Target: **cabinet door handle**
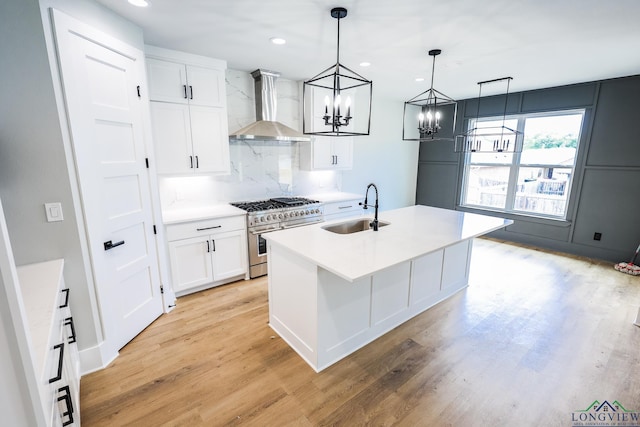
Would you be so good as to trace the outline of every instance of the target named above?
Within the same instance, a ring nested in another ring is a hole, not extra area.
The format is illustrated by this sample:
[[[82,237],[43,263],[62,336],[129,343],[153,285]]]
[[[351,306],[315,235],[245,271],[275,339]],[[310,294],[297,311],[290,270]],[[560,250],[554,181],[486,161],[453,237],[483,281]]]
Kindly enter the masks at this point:
[[[210,251],[210,243],[208,239],[207,241],[207,253],[211,252]]]
[[[220,228],[222,227],[221,225],[217,225],[217,226],[206,227],[202,228],[197,228],[196,231],[202,231],[207,230]]]
[[[193,160],[193,156],[189,156],[190,160],[190,168],[193,168],[194,167]]]
[[[351,205],[347,206],[339,206],[338,209],[345,209],[350,208],[353,206]]]
[[[184,98],[186,99],[188,98],[187,93],[187,85],[183,85],[184,93]]]
[[[62,377],[63,362],[64,354],[64,343],[60,343],[60,344],[54,346],[53,349],[59,349],[59,352],[58,367],[56,376],[49,379],[50,384],[60,380]]]
[[[58,397],[57,400],[58,402],[63,401],[65,402],[66,410],[60,414],[62,418],[63,417],[68,417],[68,420],[62,423],[63,427],[73,424],[74,421],[73,416],[73,412],[74,412],[70,389],[68,385],[58,388],[58,393],[64,393],[64,395]]]
[[[199,158],[196,154],[195,158],[196,160],[196,168],[199,168]]]
[[[193,99],[193,88],[190,84],[189,89],[190,87],[190,99]]]
[[[73,319],[72,317],[69,317],[64,320],[64,324],[65,326],[69,326],[71,331],[71,335],[68,338],[68,344],[75,343],[76,341],[76,336],[74,324]]]
[[[212,244],[212,248],[213,250],[211,251],[215,252],[216,250],[215,244],[215,240],[211,240]]]
[[[64,308],[68,307],[69,299],[69,295],[70,289],[68,288],[64,289],[62,289],[61,292],[65,293],[65,299],[63,304],[58,307],[60,308]]]
[[[111,240],[103,243],[105,251],[110,250],[114,248],[119,246],[124,245],[125,241],[123,240],[119,242],[114,243],[113,244]]]

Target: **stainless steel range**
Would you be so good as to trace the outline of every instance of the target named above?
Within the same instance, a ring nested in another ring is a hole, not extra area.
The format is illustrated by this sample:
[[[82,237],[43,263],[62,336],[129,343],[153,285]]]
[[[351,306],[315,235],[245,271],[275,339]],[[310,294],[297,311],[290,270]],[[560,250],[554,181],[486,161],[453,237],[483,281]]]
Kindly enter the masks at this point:
[[[281,197],[266,200],[230,203],[232,205],[248,212],[247,221],[249,262],[251,278],[267,275],[267,249],[266,240],[261,236],[269,232],[321,222],[324,220],[324,208],[321,202],[300,197]]]

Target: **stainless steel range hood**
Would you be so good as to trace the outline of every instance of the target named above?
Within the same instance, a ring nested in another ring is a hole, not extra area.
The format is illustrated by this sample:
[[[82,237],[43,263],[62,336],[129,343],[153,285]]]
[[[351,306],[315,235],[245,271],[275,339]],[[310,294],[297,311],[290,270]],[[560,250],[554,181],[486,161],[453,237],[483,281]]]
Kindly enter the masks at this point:
[[[310,141],[310,137],[299,132],[275,120],[277,105],[275,80],[281,75],[279,73],[271,71],[258,69],[251,73],[255,81],[256,115],[257,121],[235,132],[229,136],[231,141],[238,140],[262,140],[287,142]]]

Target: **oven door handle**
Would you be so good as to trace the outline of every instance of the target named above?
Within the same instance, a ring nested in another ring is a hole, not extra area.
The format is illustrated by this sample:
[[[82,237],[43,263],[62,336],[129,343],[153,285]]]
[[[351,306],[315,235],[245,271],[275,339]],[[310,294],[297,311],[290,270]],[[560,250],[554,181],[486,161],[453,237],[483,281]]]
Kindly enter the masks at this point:
[[[317,220],[302,222],[304,223],[290,224],[282,224],[282,228],[284,229],[288,229],[295,228],[303,226],[312,225],[319,223],[324,222],[324,218],[318,218]]]
[[[263,228],[253,229],[249,228],[247,231],[253,235],[258,235],[267,232],[280,230],[282,228],[278,225],[273,225],[275,226],[271,226]]]

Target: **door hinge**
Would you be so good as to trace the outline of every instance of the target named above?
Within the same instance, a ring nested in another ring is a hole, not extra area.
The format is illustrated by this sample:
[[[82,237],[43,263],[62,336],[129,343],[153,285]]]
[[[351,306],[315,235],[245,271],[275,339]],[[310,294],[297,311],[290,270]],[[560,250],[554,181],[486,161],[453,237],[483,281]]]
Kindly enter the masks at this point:
[[[146,158],[145,159],[146,168],[149,169],[149,160],[150,159]]]
[[[155,236],[157,233],[156,225],[154,223],[153,228],[153,232]]]
[[[139,84],[137,87],[137,94],[140,99],[141,97],[141,88]]]
[[[160,287],[160,290],[161,294],[164,294],[164,288],[162,284]]]

